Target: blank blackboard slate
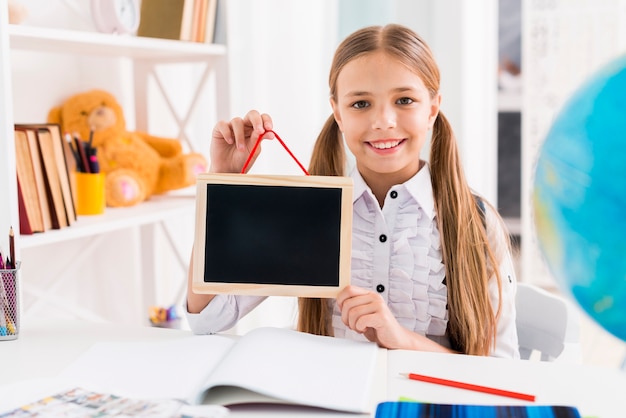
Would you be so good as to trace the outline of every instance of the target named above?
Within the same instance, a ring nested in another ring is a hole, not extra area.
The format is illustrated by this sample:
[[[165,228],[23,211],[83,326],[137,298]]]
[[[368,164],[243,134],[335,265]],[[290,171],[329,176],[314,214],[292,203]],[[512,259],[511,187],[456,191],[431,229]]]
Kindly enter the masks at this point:
[[[335,297],[340,290],[349,284],[352,217],[352,179],[345,177],[315,176],[281,176],[238,174],[202,174],[197,179],[196,223],[193,268],[193,291],[197,293],[303,296],[312,297]]]

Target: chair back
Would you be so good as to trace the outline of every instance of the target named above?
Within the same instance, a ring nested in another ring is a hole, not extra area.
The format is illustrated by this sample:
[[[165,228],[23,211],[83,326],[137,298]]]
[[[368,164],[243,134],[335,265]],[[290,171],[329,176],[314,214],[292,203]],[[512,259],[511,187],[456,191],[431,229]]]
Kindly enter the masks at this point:
[[[566,343],[578,343],[579,337],[579,324],[575,314],[566,300],[537,286],[526,283],[518,283],[516,299],[516,322],[520,354],[521,359],[529,359],[534,350],[540,352],[542,361],[552,361],[561,355],[564,350]]]

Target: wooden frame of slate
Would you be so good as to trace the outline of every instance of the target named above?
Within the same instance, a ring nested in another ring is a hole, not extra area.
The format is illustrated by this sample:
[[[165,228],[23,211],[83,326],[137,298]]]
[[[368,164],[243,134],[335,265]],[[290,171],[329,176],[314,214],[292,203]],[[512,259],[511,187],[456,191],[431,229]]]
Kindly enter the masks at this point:
[[[202,174],[197,177],[196,220],[193,259],[193,271],[192,290],[196,293],[295,296],[331,298],[350,283],[350,270],[352,223],[352,180],[348,177],[318,176],[291,176],[236,174]]]

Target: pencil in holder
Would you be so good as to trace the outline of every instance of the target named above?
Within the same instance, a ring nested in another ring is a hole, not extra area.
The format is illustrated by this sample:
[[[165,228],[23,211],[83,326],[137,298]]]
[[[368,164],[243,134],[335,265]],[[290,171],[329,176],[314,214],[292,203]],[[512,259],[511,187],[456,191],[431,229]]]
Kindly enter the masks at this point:
[[[104,173],[89,173],[75,172],[76,198],[76,211],[77,215],[94,215],[103,214],[105,210],[105,178]]]
[[[20,325],[19,284],[18,272],[21,263],[17,261],[15,269],[0,269],[0,341],[5,340],[13,340],[18,338]]]

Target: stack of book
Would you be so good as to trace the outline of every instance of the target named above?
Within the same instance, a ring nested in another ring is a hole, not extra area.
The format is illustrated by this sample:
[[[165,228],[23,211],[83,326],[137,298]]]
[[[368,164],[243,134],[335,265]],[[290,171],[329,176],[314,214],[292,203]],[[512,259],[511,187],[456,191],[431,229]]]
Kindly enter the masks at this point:
[[[141,4],[140,23],[137,32],[137,36],[151,37],[205,43],[212,43],[214,39],[218,0],[143,0]]]
[[[17,124],[14,131],[16,156],[16,164],[18,187],[18,197],[20,224],[20,232],[23,236],[52,229],[61,229],[72,225],[76,220],[76,213],[74,203],[74,194],[72,177],[70,173],[75,170],[75,164],[69,144],[65,141],[59,124]]]

